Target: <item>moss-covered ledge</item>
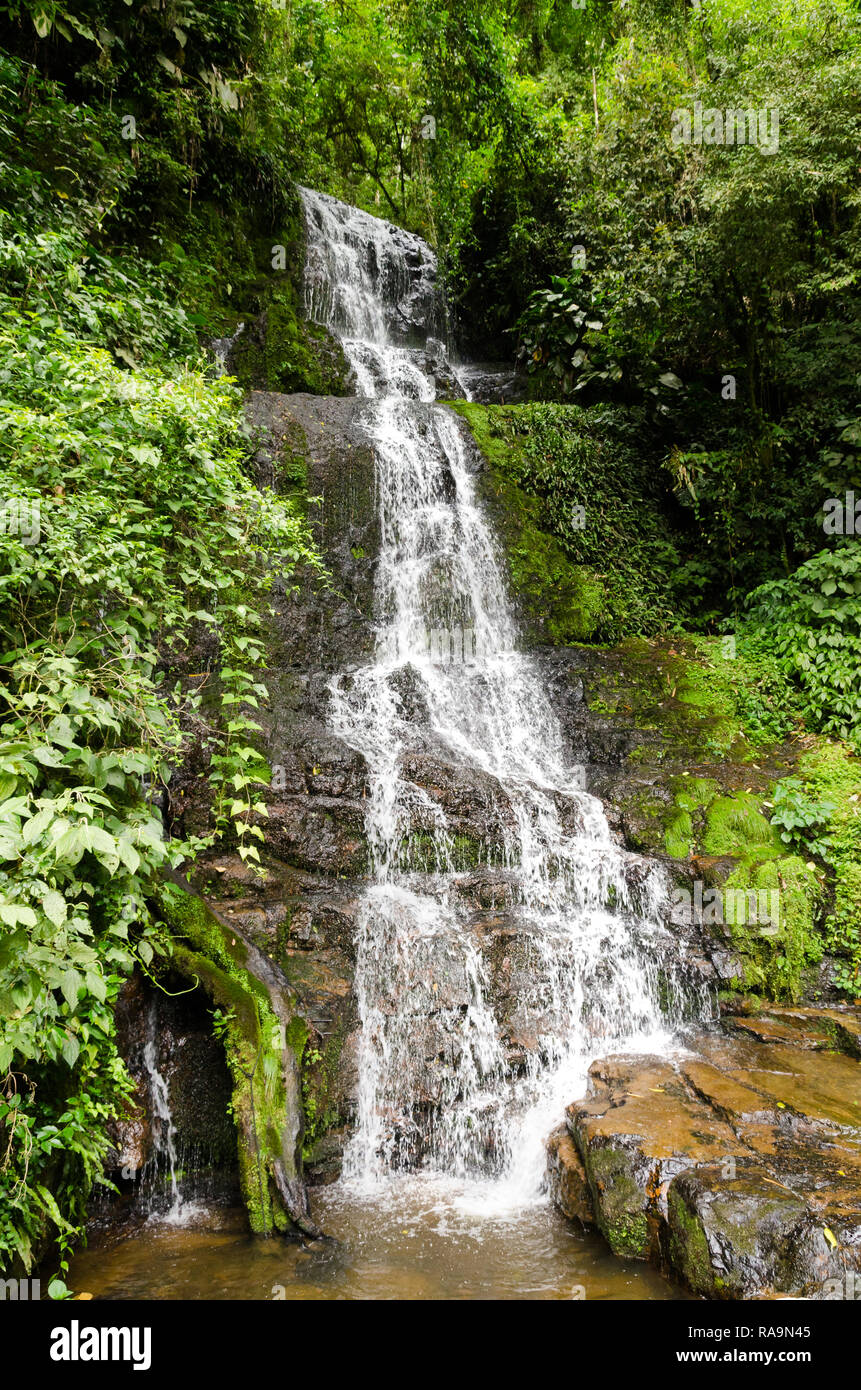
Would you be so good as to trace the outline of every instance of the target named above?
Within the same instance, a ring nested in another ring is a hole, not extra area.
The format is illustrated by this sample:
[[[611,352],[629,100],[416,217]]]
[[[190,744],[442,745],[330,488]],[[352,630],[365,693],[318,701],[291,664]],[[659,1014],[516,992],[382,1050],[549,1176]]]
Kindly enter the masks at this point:
[[[647,640],[632,639],[588,658],[585,696],[591,715],[603,726],[630,730],[623,770],[607,774],[598,790],[630,849],[663,858],[683,897],[698,883],[708,909],[710,889],[720,894],[719,921],[705,913],[703,925],[728,955],[735,974],[723,980],[727,990],[792,1001],[856,987],[861,913],[855,889],[861,836],[861,762],[843,745],[799,730],[783,742],[772,736],[780,715],[767,671],[718,638],[677,637]],[[801,833],[784,835],[775,811],[789,787],[829,807],[830,823],[814,844]],[[779,902],[779,921],[737,920],[739,905]]]
[[[671,626],[678,608],[674,577],[679,563],[677,539],[668,520],[668,483],[645,450],[641,421],[635,412],[612,408],[536,403],[503,406],[456,401],[447,403],[464,421],[485,464],[478,481],[479,491],[500,542],[527,637],[557,645],[593,641],[614,641],[631,632],[656,632]]]
[[[524,491],[504,469],[502,452],[491,431],[493,408],[464,402],[449,402],[449,406],[465,420],[486,465],[478,480],[479,494],[489,514],[506,563],[510,589],[527,639],[557,645],[589,641],[595,636],[605,603],[605,587],[601,578],[588,566],[573,563],[554,534],[541,526],[542,504],[539,498]]]
[[[233,341],[227,365],[229,371],[244,388],[276,391],[285,393],[304,392],[324,396],[345,396],[351,394],[351,370],[340,342],[324,327],[300,318],[291,290],[276,287],[269,290],[265,298],[265,308]]]
[[[293,999],[264,956],[225,922],[199,896],[177,879],[162,884],[158,903],[173,940],[171,964],[189,981],[202,987],[216,1007],[216,1029],[222,1039],[233,1084],[231,1107],[237,1132],[240,1184],[251,1230],[256,1234],[297,1231],[313,1238],[321,1234],[311,1219],[302,1173],[304,1115],[300,1076],[302,1056],[307,1038],[307,1027],[295,1011]]]

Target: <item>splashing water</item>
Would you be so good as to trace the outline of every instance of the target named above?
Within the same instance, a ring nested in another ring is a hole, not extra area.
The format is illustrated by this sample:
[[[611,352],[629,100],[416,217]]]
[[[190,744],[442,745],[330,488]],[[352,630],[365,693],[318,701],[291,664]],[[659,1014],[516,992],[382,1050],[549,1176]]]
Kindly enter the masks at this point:
[[[143,1052],[143,1061],[151,1100],[153,1123],[154,1155],[152,1161],[153,1179],[157,1178],[159,1171],[167,1168],[169,1173],[170,1201],[167,1212],[154,1212],[155,1219],[174,1225],[182,1226],[201,1212],[200,1206],[184,1199],[180,1189],[179,1178],[180,1166],[176,1144],[177,1132],[170,1104],[168,1083],[158,1067],[158,1013],[155,998],[150,1005],[147,1023],[147,1034]]]
[[[422,344],[441,322],[433,253],[419,238],[319,193],[302,190],[307,230],[306,311],[339,334],[368,405],[361,422],[375,451],[381,543],[376,582],[377,641],[373,664],[341,674],[331,685],[333,730],[366,759],[369,783],[366,818],[373,879],[360,905],[356,983],[360,1020],[358,1122],[345,1158],[345,1180],[377,1190],[402,1169],[420,1169],[461,1184],[461,1199],[504,1213],[541,1198],[545,1141],[568,1103],[583,1093],[590,1060],[620,1050],[667,1051],[686,1000],[683,983],[659,967],[666,886],[659,869],[623,852],[613,841],[600,802],[584,791],[535,665],[517,649],[517,630],[497,549],[475,497],[473,456],[454,414],[434,404],[435,384],[423,365]],[[487,875],[507,897],[507,912],[477,919],[466,901],[470,878],[444,803],[415,778],[416,764],[429,759],[440,776],[458,780],[485,805]],[[500,955],[509,983],[503,1007],[490,983]]]

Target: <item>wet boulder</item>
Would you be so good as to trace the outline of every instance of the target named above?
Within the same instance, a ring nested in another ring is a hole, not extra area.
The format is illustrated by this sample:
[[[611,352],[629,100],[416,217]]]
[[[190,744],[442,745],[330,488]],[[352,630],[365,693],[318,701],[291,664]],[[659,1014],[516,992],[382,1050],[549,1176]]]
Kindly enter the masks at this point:
[[[755,1167],[738,1169],[735,1177],[728,1177],[726,1168],[713,1164],[679,1174],[670,1187],[668,1199],[669,1255],[673,1268],[694,1292],[710,1298],[747,1299],[767,1290],[783,1291],[791,1288],[800,1245],[810,1223],[804,1199],[784,1189],[764,1171]]]
[[[573,1140],[564,1124],[554,1130],[547,1142],[547,1178],[550,1195],[558,1209],[571,1220],[590,1227],[595,1225],[594,1209],[588,1182],[583,1164]]]
[[[861,1075],[855,1053],[859,1009],[770,1007],[761,1015],[746,1015],[686,1037],[689,1050],[667,1057],[626,1055],[603,1058],[590,1067],[588,1095],[567,1108],[567,1129],[580,1157],[599,1229],[616,1254],[647,1259],[670,1269],[696,1293],[711,1298],[769,1297],[776,1293],[826,1299],[835,1283],[861,1269]],[[564,1167],[576,1189],[578,1169],[556,1135],[551,1139],[549,1162],[555,1173]],[[562,1211],[569,1200],[558,1176],[550,1187]]]

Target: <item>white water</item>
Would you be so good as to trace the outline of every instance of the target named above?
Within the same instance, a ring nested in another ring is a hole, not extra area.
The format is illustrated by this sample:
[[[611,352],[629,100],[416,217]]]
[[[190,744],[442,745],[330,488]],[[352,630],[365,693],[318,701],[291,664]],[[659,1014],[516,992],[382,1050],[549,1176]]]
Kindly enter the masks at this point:
[[[570,764],[559,726],[534,663],[517,649],[517,631],[497,551],[476,499],[470,455],[456,416],[434,402],[434,381],[422,368],[420,325],[433,332],[438,324],[434,256],[420,239],[318,193],[302,190],[308,234],[306,311],[341,335],[361,395],[370,397],[362,422],[375,447],[381,542],[376,584],[377,638],[374,664],[338,676],[332,687],[333,730],[366,758],[370,783],[366,822],[374,873],[361,906],[356,985],[361,1023],[358,1124],[346,1156],[345,1179],[379,1194],[401,1169],[422,1167],[424,1177],[455,1184],[461,1204],[503,1215],[541,1198],[547,1132],[562,1120],[565,1105],[583,1094],[590,1060],[616,1050],[669,1051],[674,1018],[662,1015],[658,995],[665,885],[659,871],[623,853],[612,840],[600,802],[582,790],[582,770]],[[515,940],[505,945],[515,1003],[512,1018],[496,1017],[488,982],[492,934],[471,924],[458,841],[441,802],[409,777],[411,760],[424,756],[470,784],[489,802],[495,875],[510,883]]]
[[[184,1225],[201,1211],[199,1206],[183,1199],[179,1184],[179,1164],[176,1143],[177,1133],[170,1104],[168,1083],[158,1067],[158,1013],[155,999],[152,1000],[148,1017],[147,1036],[143,1052],[143,1059],[151,1099],[155,1152],[153,1163],[156,1178],[160,1169],[168,1168],[170,1187],[170,1204],[166,1212],[156,1214],[155,1219],[174,1225]]]

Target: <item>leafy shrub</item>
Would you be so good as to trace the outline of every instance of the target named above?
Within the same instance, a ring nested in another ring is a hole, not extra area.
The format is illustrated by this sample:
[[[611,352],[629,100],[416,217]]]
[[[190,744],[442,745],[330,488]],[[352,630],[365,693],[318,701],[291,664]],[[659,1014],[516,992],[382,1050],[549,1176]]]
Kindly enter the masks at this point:
[[[243,859],[257,859],[260,759],[249,737],[257,727],[250,713],[266,692],[256,673],[263,660],[260,606],[275,566],[286,575],[301,560],[317,564],[303,521],[289,503],[256,489],[243,471],[244,447],[236,388],[187,369],[121,369],[106,350],[82,344],[35,313],[0,323],[0,456],[5,506],[0,548],[0,1124],[0,1259],[15,1256],[27,1268],[49,1222],[64,1246],[72,1237],[108,1144],[105,1123],[130,1090],[114,1041],[112,1005],[134,962],[147,969],[160,940],[145,904],[161,865],[195,853],[205,841],[164,842],[158,797],[182,745],[182,723],[201,701],[191,681],[164,688],[165,669],[200,633],[208,633],[209,665],[217,679],[223,718],[209,733],[210,775],[215,794],[213,831],[233,827]]]
[[[788,579],[766,583],[753,591],[748,600],[747,628],[759,627],[761,641],[769,643],[789,683],[800,692],[803,711],[812,728],[841,736],[856,748],[861,748],[861,548],[850,543],[831,551],[823,551],[804,564]]]
[[[831,815],[835,808],[832,803],[810,799],[800,779],[791,777],[783,779],[777,786],[771,820],[780,832],[781,838],[786,845],[823,857],[827,855],[830,842],[825,832]]]

